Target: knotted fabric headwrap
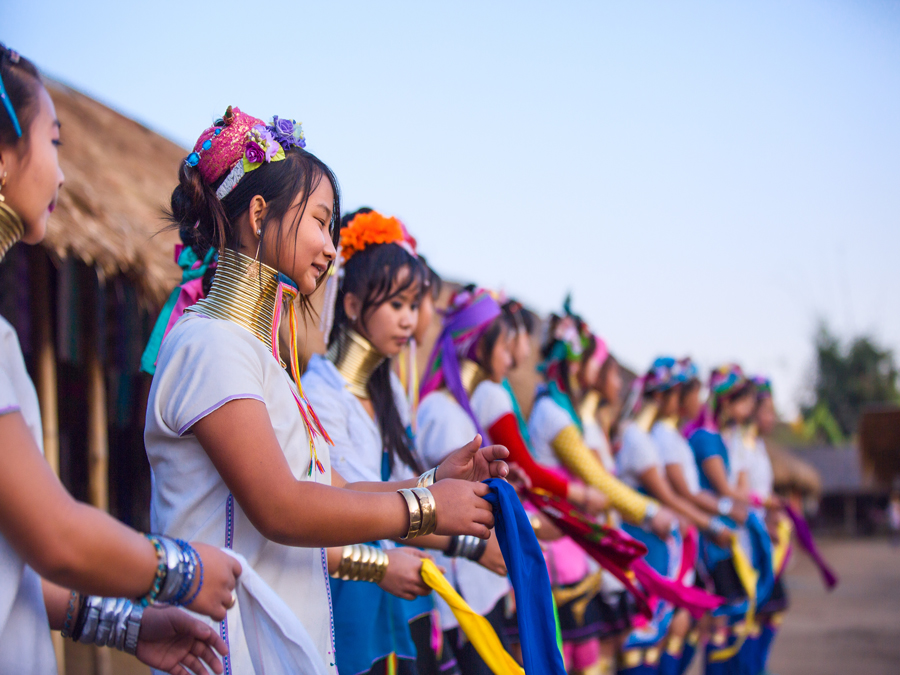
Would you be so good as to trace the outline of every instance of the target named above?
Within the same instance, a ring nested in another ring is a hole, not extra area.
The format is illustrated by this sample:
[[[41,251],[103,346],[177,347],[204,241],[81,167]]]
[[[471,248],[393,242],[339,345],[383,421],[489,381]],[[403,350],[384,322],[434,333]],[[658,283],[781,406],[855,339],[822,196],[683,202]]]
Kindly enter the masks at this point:
[[[772,388],[771,379],[758,375],[751,378],[750,379],[756,389],[757,400],[761,400],[772,397]]]
[[[608,346],[604,339],[597,334],[593,334],[595,344],[595,348],[590,358],[592,361],[596,362],[599,367],[602,367],[607,360],[610,354]]]
[[[699,380],[699,372],[697,366],[690,357],[683,357],[685,358],[679,359],[675,367],[681,382],[685,384]]]
[[[696,420],[685,427],[684,434],[688,437],[695,431],[702,428],[714,432],[718,432],[718,425],[716,421],[716,415],[720,401],[723,397],[735,392],[748,383],[748,379],[744,374],[740,366],[732,363],[718,367],[711,372],[709,382],[709,396],[700,414]]]
[[[549,577],[544,557],[529,519],[514,489],[505,480],[493,478],[484,482],[492,489],[485,498],[492,505],[495,522],[495,531],[514,591],[516,600],[517,618],[524,668],[527,675],[565,675],[566,672],[556,640],[556,625],[553,600]]]
[[[444,386],[471,418],[482,438],[486,437],[471,408],[468,395],[461,381],[460,358],[474,358],[477,342],[492,321],[500,315],[501,308],[489,291],[479,288],[472,291],[462,290],[454,296],[444,317],[442,329],[435,345],[424,377],[420,394],[422,398]]]
[[[564,380],[562,364],[566,362],[573,363],[580,361],[587,338],[587,326],[573,315],[568,314],[559,320],[552,336],[553,343],[546,358],[538,366],[538,371],[545,376],[545,384],[540,394],[545,393],[564,410],[569,414],[574,425],[581,431],[583,430],[581,419],[574,407],[570,398],[566,392],[568,388]],[[565,304],[568,312],[568,297]]]
[[[628,418],[634,418],[640,412],[643,407],[645,396],[658,392],[666,392],[683,381],[678,368],[678,363],[673,357],[663,356],[656,358],[647,371],[633,382],[623,410]]]
[[[153,375],[156,369],[156,364],[162,342],[171,329],[184,313],[185,309],[195,303],[204,296],[202,280],[208,268],[216,266],[217,253],[214,248],[210,248],[202,260],[197,257],[192,248],[180,244],[175,246],[175,260],[182,270],[182,281],[171,293],[160,314],[152,331],[146,348],[142,356],[140,368],[143,372]]]

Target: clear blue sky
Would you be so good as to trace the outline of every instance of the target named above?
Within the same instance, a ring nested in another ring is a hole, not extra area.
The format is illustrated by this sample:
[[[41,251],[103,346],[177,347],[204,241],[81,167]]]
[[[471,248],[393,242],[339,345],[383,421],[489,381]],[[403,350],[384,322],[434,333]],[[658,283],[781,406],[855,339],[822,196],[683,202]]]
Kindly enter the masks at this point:
[[[728,358],[773,376],[781,412],[793,414],[812,371],[812,335],[821,316],[843,337],[868,332],[900,353],[900,2],[607,2],[506,3],[168,2],[7,2],[0,3],[0,39],[37,62],[43,69],[187,146],[230,103],[264,118],[276,114],[302,119],[311,148],[335,169],[349,209],[365,204],[404,219],[437,269],[449,277],[501,288],[544,312],[559,307],[567,290],[574,291],[574,303],[627,364],[641,370],[657,353],[692,354],[706,367]]]

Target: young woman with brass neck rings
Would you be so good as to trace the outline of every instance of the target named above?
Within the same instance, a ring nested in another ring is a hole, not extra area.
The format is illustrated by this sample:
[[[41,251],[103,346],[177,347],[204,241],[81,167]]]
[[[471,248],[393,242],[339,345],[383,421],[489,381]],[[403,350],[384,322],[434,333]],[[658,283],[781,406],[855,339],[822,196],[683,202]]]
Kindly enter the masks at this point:
[[[419,262],[412,239],[399,221],[366,208],[345,216],[341,230],[339,271],[330,276],[328,284],[338,284],[339,291],[327,290],[326,298],[334,297],[334,325],[329,329],[327,354],[313,356],[302,378],[303,388],[332,439],[332,465],[347,481],[406,481],[424,472],[415,455],[408,402],[398,379],[391,373],[391,362],[412,339],[417,323],[420,302],[426,291],[426,268]],[[430,630],[424,632],[425,639],[414,644],[409,622],[429,616],[434,604],[429,596],[431,591],[419,574],[423,555],[417,548],[396,547],[393,542],[385,541],[366,546],[370,558],[382,559],[372,575],[353,573],[347,559],[357,552],[350,547],[328,549],[329,569],[334,578],[331,583],[338,669],[347,673],[383,672],[386,659],[396,659],[396,673],[416,673],[416,653],[430,650]],[[441,478],[449,465],[467,461],[480,449],[471,441],[438,468],[436,478]],[[454,544],[450,537],[430,535],[416,538],[415,546],[445,550]],[[503,568],[503,560],[494,538],[494,544],[480,555],[482,564]],[[324,316],[331,316],[332,308],[324,308]]]
[[[617,469],[609,438],[612,425],[620,414],[623,382],[618,361],[610,352],[605,340],[595,333],[591,333],[583,340],[584,346],[576,376],[580,394],[580,402],[577,412],[582,424],[584,444],[595,452],[606,470],[615,476]],[[599,667],[598,672],[607,675],[615,670],[615,659],[633,622],[634,610],[633,604],[623,584],[611,574],[603,574],[598,594],[594,601],[599,605],[600,624],[597,633],[600,646]],[[622,527],[621,515],[614,509],[608,509],[600,517],[600,521],[612,527]]]
[[[753,384],[737,364],[727,364],[712,370],[709,381],[709,396],[696,420],[685,426],[685,431],[699,471],[700,491],[712,494],[718,514],[737,527],[737,546],[722,547],[704,535],[700,539],[698,570],[703,581],[717,594],[725,598],[727,603],[714,612],[712,633],[705,650],[706,670],[711,675],[727,672],[734,668],[749,668],[756,655],[750,655],[753,640],[752,627],[744,619],[755,609],[749,606],[765,599],[758,597],[763,581],[772,576],[767,564],[757,567],[758,577],[755,582],[741,571],[762,560],[772,543],[756,517],[748,507],[749,493],[747,456],[741,444],[727,443],[726,438],[729,430],[748,420],[754,409],[756,398]],[[742,566],[735,556],[737,550],[743,550],[753,562]]]
[[[82,642],[114,646],[135,655],[147,664],[176,674],[204,670],[201,660],[220,673],[223,667],[211,650],[226,651],[223,641],[207,626],[177,608],[149,606],[158,602],[189,605],[192,610],[222,619],[231,603],[240,564],[216,548],[137,533],[99,510],[73,500],[43,458],[42,427],[36,391],[28,375],[16,332],[4,318],[0,322],[0,543],[0,672],[54,674],[57,668],[49,627]],[[58,160],[60,126],[53,103],[36,68],[26,59],[0,44],[0,260],[17,241],[35,245],[43,239],[64,179]]]
[[[452,297],[444,314],[441,332],[436,342],[423,377],[421,392],[422,396],[418,411],[417,456],[422,463],[431,464],[441,461],[458,445],[474,435],[478,438],[493,438],[484,425],[494,421],[499,392],[501,406],[511,412],[509,399],[500,382],[509,366],[509,334],[499,306],[490,293],[484,289],[469,286],[459,291]],[[435,557],[446,569],[446,577],[476,613],[486,617],[499,636],[503,636],[504,599],[511,589],[503,566],[492,570],[473,562],[485,551],[481,546],[472,550],[471,542],[462,542]],[[453,655],[463,675],[490,673],[488,667],[462,633],[456,618],[446,603],[438,597],[437,603],[444,633],[444,649]],[[496,373],[494,381],[488,376],[489,372]]]
[[[203,132],[180,170],[179,183],[172,195],[172,220],[201,259],[211,247],[221,252],[209,294],[186,311],[162,342],[148,405],[145,440],[154,480],[151,520],[164,532],[191,536],[238,552],[303,625],[322,663],[322,672],[336,672],[326,548],[389,539],[409,539],[431,533],[487,538],[494,521],[481,479],[507,474],[503,448],[469,449],[465,460],[438,466],[438,481],[426,488],[417,488],[417,480],[349,482],[331,468],[328,431],[306,399],[300,380],[296,341],[295,300],[306,308],[309,295],[325,280],[335,258],[339,235],[340,201],[336,178],[324,163],[306,150],[301,129],[292,120],[275,118],[269,124],[230,107],[220,120]],[[242,612],[268,612],[265,606],[242,607],[240,601],[219,629],[230,641],[234,672],[248,672],[253,655],[242,624]],[[284,310],[290,318],[290,376],[280,358],[278,332]],[[379,562],[360,558],[354,566],[372,568]]]
[[[668,480],[664,451],[671,443],[673,435],[680,438],[678,429],[681,387],[694,375],[672,357],[661,357],[656,359],[645,375],[636,382],[634,392],[636,396],[627,421],[623,423],[621,446],[617,456],[619,474],[623,481],[644,493],[654,497],[680,515],[685,523],[699,528],[707,538],[721,546],[729,546],[734,533],[720,517],[706,512],[674,490]],[[667,675],[676,675],[681,664],[684,640],[690,626],[690,615],[685,611],[668,606],[654,617],[652,633],[645,628],[631,634],[624,647],[622,660],[628,671],[650,666]],[[643,528],[625,524],[624,529],[648,547],[647,561],[662,575],[689,586],[693,585],[695,560],[684,559],[685,552],[693,549],[659,536]]]

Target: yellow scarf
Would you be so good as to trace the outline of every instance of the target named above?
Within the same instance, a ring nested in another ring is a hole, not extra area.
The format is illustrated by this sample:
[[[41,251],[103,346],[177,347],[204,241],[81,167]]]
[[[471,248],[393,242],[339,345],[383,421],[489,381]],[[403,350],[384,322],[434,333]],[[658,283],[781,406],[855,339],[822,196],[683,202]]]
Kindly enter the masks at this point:
[[[524,670],[503,647],[491,624],[482,616],[476,613],[454,589],[431,560],[425,559],[422,564],[421,573],[423,580],[449,605],[461,628],[478,653],[495,675],[526,675]]]

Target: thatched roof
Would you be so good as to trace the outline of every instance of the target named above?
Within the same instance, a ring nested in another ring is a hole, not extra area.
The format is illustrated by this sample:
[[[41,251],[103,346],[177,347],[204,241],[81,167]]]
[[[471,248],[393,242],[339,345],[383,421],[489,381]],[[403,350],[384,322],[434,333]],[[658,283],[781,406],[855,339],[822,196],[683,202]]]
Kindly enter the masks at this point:
[[[774,484],[776,489],[781,492],[798,492],[804,495],[820,496],[823,491],[822,478],[816,466],[801,458],[802,452],[792,451],[767,438],[766,447],[772,463]]]
[[[161,217],[175,184],[177,167],[187,152],[170,141],[90,98],[54,81],[47,81],[47,87],[54,101],[61,124],[64,145],[60,153],[60,162],[65,175],[65,184],[61,192],[58,207],[49,221],[48,232],[43,244],[59,259],[73,256],[94,267],[104,276],[124,275],[133,281],[144,300],[159,306],[180,278],[180,272],[173,260],[173,247],[178,241],[177,232],[167,231],[157,235],[165,225]]]

